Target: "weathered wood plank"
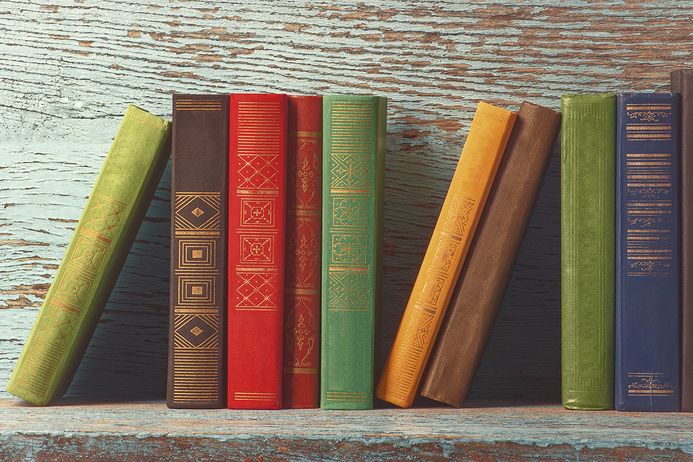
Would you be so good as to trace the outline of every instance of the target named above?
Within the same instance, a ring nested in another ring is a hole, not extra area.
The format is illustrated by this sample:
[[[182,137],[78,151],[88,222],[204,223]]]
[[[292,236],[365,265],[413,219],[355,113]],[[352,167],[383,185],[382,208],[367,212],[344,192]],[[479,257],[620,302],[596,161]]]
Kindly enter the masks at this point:
[[[390,98],[386,188],[383,353],[389,348],[478,100],[514,107],[525,98],[557,109],[559,94],[566,92],[666,89],[669,69],[693,63],[693,17],[690,1],[630,2],[551,1],[429,2],[382,1],[376,4],[344,2],[230,2],[192,1],[155,4],[133,0],[94,2],[4,0],[0,5],[0,242],[0,380],[2,389],[75,225],[125,105],[131,101],[164,116],[170,116],[170,92],[280,91],[294,93],[371,92]],[[475,397],[557,400],[560,392],[558,158],[555,154],[474,388]],[[164,180],[70,393],[100,399],[115,393],[131,397],[162,397],[164,392],[166,323],[168,183]]]
[[[169,410],[161,403],[99,404],[77,402],[50,408],[18,407],[13,402],[1,401],[0,406],[0,457],[15,460],[176,460],[417,460],[502,460],[535,459],[546,460],[693,460],[693,414],[678,414],[675,419],[669,414],[564,411],[557,406],[507,406],[478,404],[474,407],[458,410],[446,408],[405,410],[389,409],[374,411],[315,411],[311,410],[265,411],[211,411]]]

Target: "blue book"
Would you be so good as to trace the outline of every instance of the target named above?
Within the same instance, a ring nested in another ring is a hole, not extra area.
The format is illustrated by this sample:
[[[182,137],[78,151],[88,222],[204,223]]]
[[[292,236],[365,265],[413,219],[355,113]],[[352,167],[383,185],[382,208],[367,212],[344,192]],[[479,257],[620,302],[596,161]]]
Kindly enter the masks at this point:
[[[680,144],[679,140],[680,118],[679,95],[667,93],[618,94],[617,105],[617,161],[616,204],[617,229],[616,282],[616,338],[615,404],[618,411],[678,411],[680,406],[680,340],[679,187]]]

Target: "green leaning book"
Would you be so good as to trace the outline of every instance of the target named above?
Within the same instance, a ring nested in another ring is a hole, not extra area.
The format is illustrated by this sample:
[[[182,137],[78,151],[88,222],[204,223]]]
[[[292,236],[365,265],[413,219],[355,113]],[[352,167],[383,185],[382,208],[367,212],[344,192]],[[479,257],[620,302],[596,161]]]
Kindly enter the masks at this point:
[[[611,409],[613,405],[614,381],[615,253],[615,137],[616,97],[612,94],[593,95],[564,95],[561,99],[562,124],[561,137],[561,257],[562,279],[562,400],[565,407],[571,409]]]
[[[382,217],[386,130],[386,98],[366,96],[324,96],[323,101],[323,230],[322,261],[321,409],[369,409],[373,407],[374,361],[376,323],[380,302],[380,273],[382,238]]]
[[[63,394],[70,383],[107,301],[157,186],[168,159],[169,122],[131,105],[126,112],[68,248],[7,386],[8,392],[33,404],[45,405]]]

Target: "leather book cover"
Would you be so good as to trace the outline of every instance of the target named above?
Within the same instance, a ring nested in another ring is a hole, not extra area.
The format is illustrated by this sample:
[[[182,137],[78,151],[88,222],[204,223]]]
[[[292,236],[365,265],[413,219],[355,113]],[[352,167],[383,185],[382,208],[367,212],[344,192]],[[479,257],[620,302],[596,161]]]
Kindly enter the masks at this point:
[[[131,104],[126,111],[82,215],[7,386],[8,392],[35,405],[45,405],[63,394],[69,385],[98,322],[149,205],[169,157],[170,123]]]
[[[560,113],[538,105],[522,102],[513,129],[464,265],[462,269],[432,353],[422,386],[421,394],[426,397],[458,407],[462,405],[469,391],[497,313],[529,220],[549,161],[560,120]]]
[[[386,131],[386,99],[382,97],[341,95],[323,97],[323,157],[322,276],[321,389],[320,406],[325,409],[370,409],[373,405],[373,378],[375,362],[376,322],[380,308],[380,276],[382,237],[382,218]]]
[[[693,412],[693,247],[689,247],[688,243],[693,241],[693,217],[689,214],[693,207],[693,69],[683,69],[671,72],[671,91],[680,94],[680,115],[681,119],[680,138],[681,159],[680,170],[680,210],[690,212],[680,214],[681,239],[681,280],[682,284],[681,303],[682,308],[681,315],[681,411]]]
[[[617,144],[616,148],[617,170],[616,193],[616,279],[615,406],[618,411],[677,411],[680,407],[680,328],[679,185],[680,144],[679,139],[679,95],[668,93],[624,93],[617,96]]]
[[[614,376],[614,352],[615,208],[615,107],[616,99],[614,94],[594,94],[590,95],[564,95],[561,99],[562,124],[561,135],[561,260],[562,282],[562,403],[567,409],[592,410],[613,408]]]
[[[486,202],[491,187],[517,115],[507,110],[481,102],[478,106],[456,169],[400,324],[395,340],[376,389],[376,397],[402,407],[410,407],[416,394],[434,342]]]
[[[288,96],[287,177],[286,256],[284,340],[283,408],[319,408],[319,348],[320,312],[321,240],[322,137],[322,96]]]
[[[228,381],[227,407],[233,409],[280,409],[282,404],[283,326],[284,307],[286,180],[287,96],[278,94],[231,94],[230,99],[230,127],[228,245]]]
[[[167,406],[173,408],[222,408],[226,406],[225,318],[226,312],[227,173],[228,153],[228,95],[194,95],[174,94],[172,140],[173,161],[171,223],[170,313]]]

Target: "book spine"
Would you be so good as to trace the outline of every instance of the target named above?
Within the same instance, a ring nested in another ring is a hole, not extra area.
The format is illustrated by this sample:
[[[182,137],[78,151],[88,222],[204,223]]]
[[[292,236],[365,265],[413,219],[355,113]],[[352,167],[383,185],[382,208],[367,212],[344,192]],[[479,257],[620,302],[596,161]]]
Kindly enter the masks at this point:
[[[322,96],[290,96],[288,100],[286,255],[283,393],[283,408],[315,408],[319,406],[319,337],[320,315],[321,230],[322,132]]]
[[[285,248],[287,101],[287,95],[232,94],[230,99],[229,217],[228,272],[228,384],[227,405],[233,409],[279,409],[282,404],[282,378]]]
[[[320,406],[326,409],[370,409],[373,405],[373,382],[375,335],[375,323],[380,302],[379,292],[380,252],[382,228],[382,204],[386,127],[386,98],[359,96],[326,96],[323,100],[323,224],[322,279],[321,385]]]
[[[677,411],[680,406],[680,334],[679,311],[680,307],[679,232],[679,105],[678,94],[618,94],[617,115],[617,183],[616,206],[617,212],[616,313],[616,409],[622,411]]]
[[[63,393],[69,384],[86,348],[125,260],[166,164],[170,131],[170,123],[134,106],[129,106],[122,121],[91,194],[49,291],[7,386],[7,391],[35,405],[45,405]]]
[[[682,283],[681,318],[681,411],[693,412],[693,249],[688,243],[693,242],[693,217],[688,213],[680,213],[681,237],[681,279]],[[680,94],[680,114],[681,118],[680,133],[681,164],[680,187],[680,211],[693,210],[693,69],[676,70],[671,73],[671,91]]]
[[[403,315],[395,340],[376,389],[376,397],[402,407],[411,407],[443,317],[472,239],[516,117],[514,113],[482,102],[478,106],[465,144],[411,294]]]
[[[562,286],[562,399],[564,407],[571,409],[611,409],[613,405],[614,362],[613,355],[614,304],[615,214],[615,95],[611,94],[593,95],[566,95],[561,98],[562,125],[561,136],[561,252]]]
[[[226,314],[226,296],[227,188],[229,134],[228,95],[184,95],[174,94],[173,99],[173,118],[172,141],[173,153],[171,254],[169,355],[167,405],[172,408],[221,408],[226,406],[225,318]]]
[[[423,381],[421,395],[455,406],[461,406],[467,395],[502,300],[505,287],[509,278],[548,163],[560,121],[560,113],[528,102],[522,102],[509,140],[463,268],[456,285]]]

